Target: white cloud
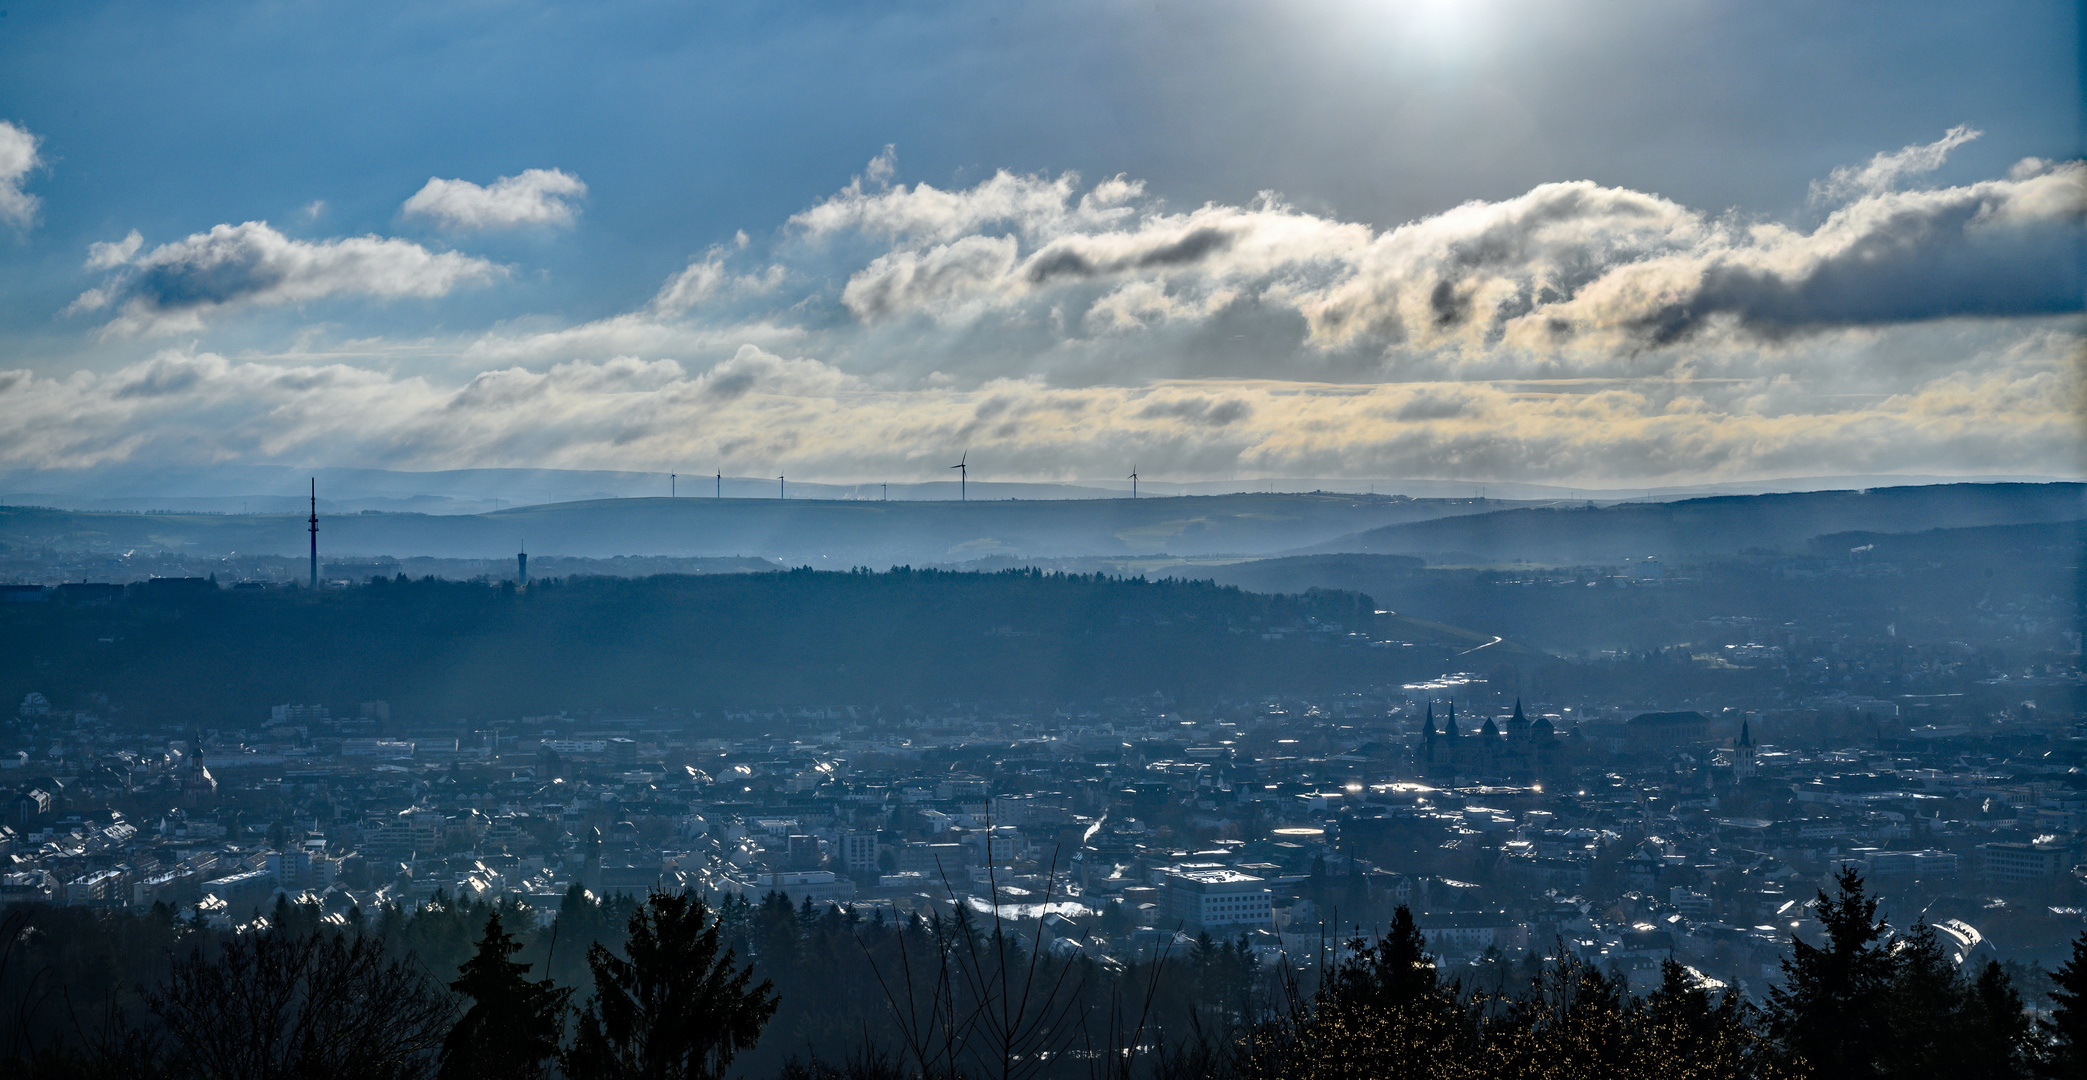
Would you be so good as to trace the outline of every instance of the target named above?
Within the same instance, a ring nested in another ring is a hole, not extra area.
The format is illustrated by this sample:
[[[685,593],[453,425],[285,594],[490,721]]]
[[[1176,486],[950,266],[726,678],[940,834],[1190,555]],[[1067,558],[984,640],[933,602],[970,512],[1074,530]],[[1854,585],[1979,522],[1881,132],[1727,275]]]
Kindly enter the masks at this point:
[[[104,330],[114,335],[192,331],[201,327],[207,317],[231,309],[301,303],[333,296],[442,297],[458,286],[483,282],[507,272],[489,261],[456,253],[434,252],[408,241],[372,236],[312,242],[289,238],[262,221],[224,225],[143,252],[143,237],[133,230],[122,242],[92,244],[86,267],[112,272],[109,282],[82,295],[68,310],[92,311],[116,303],[120,313]]]
[[[1773,338],[1820,329],[1960,316],[2030,315],[2078,310],[2082,279],[2075,252],[2087,208],[2087,167],[2078,161],[2017,169],[2011,178],[1938,189],[1887,191],[1888,180],[1921,171],[1970,134],[1959,130],[1940,142],[1883,158],[1860,172],[1876,190],[1845,203],[1812,230],[1706,214],[1661,197],[1584,181],[1547,184],[1505,201],[1472,203],[1385,231],[1296,210],[1270,196],[1248,207],[1208,205],[1186,213],[1168,212],[1119,179],[1081,194],[1075,178],[997,176],[968,190],[941,191],[924,184],[866,193],[858,182],[793,221],[821,241],[851,233],[886,246],[850,273],[838,299],[864,327],[895,326],[919,334],[909,315],[965,335],[974,350],[984,328],[1055,324],[1109,335],[1228,318],[1302,321],[1295,358],[1310,368],[1309,353],[1366,355],[1405,375],[1470,363],[1605,364],[1622,355],[1709,335]],[[1059,333],[1049,347],[1064,356],[1086,345]],[[1168,343],[1148,337],[1149,354],[1163,369]]]
[[[652,314],[671,317],[683,314],[701,304],[727,294],[754,295],[769,293],[780,287],[788,275],[787,269],[779,264],[771,265],[759,274],[735,275],[726,269],[727,254],[722,247],[714,247],[665,282],[648,307]],[[749,244],[745,232],[739,232],[735,238],[735,247],[743,249]]]
[[[1882,471],[2074,473],[2081,458],[2082,273],[2075,255],[2087,224],[2087,163],[2024,161],[2004,178],[1930,189],[1907,185],[1926,157],[1870,168],[1881,180],[1804,226],[1707,213],[1655,195],[1583,181],[1550,184],[1384,229],[1301,210],[1276,197],[1172,211],[1132,180],[998,174],[966,189],[898,184],[889,152],[837,194],[797,216],[768,251],[741,234],[694,257],[629,312],[572,326],[523,317],[463,341],[374,342],[369,363],[293,367],[171,352],[113,374],[58,380],[0,374],[0,407],[40,420],[0,438],[0,465],[79,464],[139,455],[319,460],[416,468],[509,465],[666,469],[692,458],[834,479],[897,477],[953,446],[972,446],[1009,479],[1112,475],[1124,461],[1184,479],[1256,473],[1636,483]],[[192,326],[216,310],[333,295],[430,296],[504,272],[493,264],[375,237],[305,244],[249,222],[149,250],[137,234],[91,249],[90,264],[110,274],[74,308],[117,310],[116,331]]]
[[[1813,182],[1810,194],[1813,202],[1833,202],[1889,191],[1903,178],[1932,172],[1941,167],[1951,150],[1980,137],[1983,133],[1963,124],[1948,130],[1942,138],[1932,143],[1907,146],[1897,151],[1879,152],[1862,166],[1841,166],[1833,169],[1826,180]]]
[[[423,188],[406,200],[401,209],[406,216],[430,218],[442,226],[461,229],[502,229],[526,226],[569,225],[579,213],[573,201],[586,194],[587,186],[576,176],[560,170],[529,169],[516,176],[500,178],[487,187],[464,180],[431,177]]]
[[[22,190],[28,175],[44,163],[39,154],[40,138],[22,127],[8,121],[0,120],[0,220],[25,229],[33,225],[40,203],[39,197]]]
[[[729,472],[780,469],[837,480],[929,475],[950,447],[967,446],[1005,479],[1108,475],[1133,458],[1147,475],[1192,478],[1226,473],[1527,479],[1567,482],[1673,482],[1830,472],[2071,472],[2075,467],[2082,393],[2073,331],[2048,330],[1955,357],[1963,369],[1909,381],[1897,393],[1827,400],[1781,377],[1725,380],[1655,378],[1519,383],[1444,380],[1366,386],[1245,379],[1168,380],[1140,386],[1055,387],[1037,379],[997,379],[975,386],[882,387],[822,362],[745,345],[703,366],[629,356],[485,370],[458,385],[343,363],[298,367],[171,350],[110,373],[48,378],[0,371],[0,408],[23,422],[0,429],[0,467],[73,467],[133,459],[331,461],[409,468],[529,465],[584,468],[667,468],[692,459],[719,461]],[[1883,340],[1873,347],[1894,353],[1905,341]]]
[[[115,269],[131,262],[143,245],[143,234],[133,228],[120,242],[96,242],[89,245],[89,256],[84,265],[89,270],[103,271]]]
[[[1020,176],[1001,170],[987,180],[965,191],[944,191],[927,184],[886,186],[876,182],[866,191],[861,177],[830,199],[791,217],[791,223],[816,240],[849,231],[901,242],[948,241],[991,225],[1007,225],[1027,235],[1040,235],[1083,224],[1103,223],[1128,216],[1131,211],[1120,204],[1142,189],[1116,180],[1096,188],[1103,198],[1071,201],[1080,184],[1078,174],[1068,172],[1057,177]],[[889,178],[889,159],[881,156],[870,165],[872,178]]]

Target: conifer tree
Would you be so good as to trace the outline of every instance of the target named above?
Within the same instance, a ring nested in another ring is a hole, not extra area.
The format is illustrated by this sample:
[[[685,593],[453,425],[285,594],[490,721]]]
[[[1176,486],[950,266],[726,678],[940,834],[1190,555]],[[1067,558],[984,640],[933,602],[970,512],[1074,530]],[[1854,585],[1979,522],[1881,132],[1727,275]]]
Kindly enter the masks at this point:
[[[581,1014],[576,1040],[562,1061],[571,1080],[709,1080],[723,1076],[734,1056],[755,1044],[779,1005],[769,981],[752,986],[752,967],[735,969],[735,954],[721,948],[719,928],[701,899],[684,894],[654,894],[630,916],[624,959],[598,944],[589,949],[588,962],[594,976],[595,993]]]
[[[1968,1017],[1964,1075],[1968,1080],[1998,1080],[2026,1075],[2031,1052],[2031,1022],[2023,1001],[2011,978],[1999,962],[1989,959],[1971,985],[1967,1003]]]
[[[2054,987],[2050,995],[2053,1005],[2051,1016],[2040,1024],[2047,1044],[2043,1051],[2041,1064],[2045,1075],[2070,1079],[2087,1077],[2087,932],[2074,940],[2071,960],[2051,973]]]
[[[1712,994],[1693,971],[1671,958],[1663,962],[1661,984],[1630,1011],[1626,1040],[1630,1048],[1628,1068],[1618,1075],[1661,1080],[1767,1080],[1799,1074],[1776,1061],[1755,1027],[1753,1010],[1736,993]]]
[[[1335,993],[1350,1000],[1388,1007],[1408,1006],[1432,995],[1437,987],[1438,974],[1433,960],[1427,952],[1426,943],[1408,907],[1401,904],[1395,911],[1391,928],[1379,941],[1359,949],[1355,957],[1342,966],[1335,979]]]
[[[1769,1032],[1787,1056],[1801,1059],[1817,1076],[1867,1076],[1876,1068],[1885,1031],[1885,996],[1894,968],[1884,943],[1885,927],[1876,917],[1877,901],[1865,895],[1860,873],[1851,867],[1837,874],[1838,896],[1818,895],[1817,915],[1825,930],[1824,946],[1813,946],[1792,935],[1792,955],[1783,962],[1785,985],[1770,991]]]
[[[514,961],[511,956],[522,947],[503,927],[497,911],[488,918],[485,933],[474,956],[460,967],[459,978],[450,984],[451,989],[470,998],[474,1002],[443,1042],[440,1080],[532,1080],[545,1076],[560,1047],[570,989],[555,988],[550,980],[531,981],[524,978],[532,966]]]
[[[1884,1004],[1885,1036],[1878,1044],[1877,1066],[1881,1075],[1899,1080],[1912,1080],[1941,1075],[1962,1076],[1968,1032],[1968,987],[1958,975],[1932,927],[1922,921],[1896,943],[1891,956],[1892,970]]]

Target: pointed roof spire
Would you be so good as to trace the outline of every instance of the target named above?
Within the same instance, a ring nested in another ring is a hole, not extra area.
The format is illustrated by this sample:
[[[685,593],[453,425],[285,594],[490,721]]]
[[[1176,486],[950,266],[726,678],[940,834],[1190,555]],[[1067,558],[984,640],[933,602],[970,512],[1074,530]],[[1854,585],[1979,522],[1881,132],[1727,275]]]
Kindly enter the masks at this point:
[[[1511,719],[1518,724],[1527,722],[1524,712],[1521,700],[1518,696],[1515,700]]]
[[[1737,745],[1741,747],[1750,747],[1753,745],[1750,735],[1749,723],[1744,717],[1742,720],[1742,730],[1738,740]]]
[[[1437,737],[1437,730],[1435,726],[1431,700],[1428,705],[1421,734],[1424,741],[1431,742]]]

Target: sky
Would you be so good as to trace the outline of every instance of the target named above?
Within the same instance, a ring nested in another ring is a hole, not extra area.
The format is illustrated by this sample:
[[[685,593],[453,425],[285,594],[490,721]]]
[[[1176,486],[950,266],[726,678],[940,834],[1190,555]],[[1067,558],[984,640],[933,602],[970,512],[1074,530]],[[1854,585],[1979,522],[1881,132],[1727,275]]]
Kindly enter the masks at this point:
[[[410,470],[531,467],[779,474],[833,482],[936,480],[963,454],[977,479],[1369,477],[1624,486],[1850,474],[2081,476],[2087,190],[2076,4],[2033,2],[1872,4],[1605,0],[1344,0],[1028,3],[0,3],[0,470],[255,463]]]

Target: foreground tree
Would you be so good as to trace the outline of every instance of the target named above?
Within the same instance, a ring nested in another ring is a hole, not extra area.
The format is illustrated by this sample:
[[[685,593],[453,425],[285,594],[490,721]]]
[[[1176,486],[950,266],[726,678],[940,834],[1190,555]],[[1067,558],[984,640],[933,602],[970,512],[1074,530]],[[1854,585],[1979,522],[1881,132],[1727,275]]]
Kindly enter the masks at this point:
[[[1735,993],[1714,996],[1702,986],[1696,974],[1670,957],[1662,963],[1662,984],[1635,1007],[1629,1026],[1631,1074],[1670,1080],[1735,1080],[1789,1075],[1789,1070],[1781,1068],[1755,1027],[1753,1010]]]
[[[1967,1080],[1991,1080],[2027,1076],[2034,1061],[2035,1045],[2032,1021],[2011,978],[2000,963],[1989,959],[1976,979],[1970,983],[1965,1006]]]
[[[462,966],[451,988],[475,1002],[443,1041],[440,1080],[537,1080],[545,1075],[561,1044],[570,989],[555,988],[550,980],[530,981],[525,978],[532,965],[517,963],[511,956],[523,947],[504,930],[497,912],[490,916],[476,954]]]
[[[1872,1075],[1882,1055],[1894,966],[1885,942],[1886,926],[1876,918],[1877,900],[1866,896],[1860,873],[1849,867],[1837,875],[1838,897],[1818,893],[1817,916],[1825,928],[1825,942],[1817,948],[1792,935],[1792,956],[1784,961],[1785,985],[1770,991],[1768,1030],[1786,1056],[1801,1060],[1819,1076],[1850,1077]]]
[[[1972,1062],[1967,1058],[1971,1047],[1964,1026],[1968,990],[1931,926],[1921,922],[1894,944],[1891,977],[1883,1000],[1886,1035],[1877,1046],[1876,1067],[1881,1075],[1899,1080],[1912,1080],[1941,1075],[1964,1076]]]
[[[2039,1025],[2044,1044],[2039,1064],[2042,1075],[2066,1078],[2087,1078],[2087,933],[2074,940],[2071,960],[2052,973],[2053,989],[2050,995],[2053,1006],[2050,1017]]]
[[[719,928],[700,899],[686,895],[654,894],[630,917],[624,959],[597,943],[587,953],[596,991],[580,1016],[576,1041],[564,1057],[564,1069],[573,1080],[712,1080],[722,1076],[736,1054],[753,1046],[779,1004],[768,981],[752,986],[752,967],[735,970],[735,954],[721,948]]]
[[[454,1013],[450,999],[414,966],[386,959],[379,943],[371,938],[319,931],[307,934],[262,933],[233,938],[213,960],[198,951],[176,964],[162,992],[149,996],[149,1008],[163,1022],[170,1045],[169,1073],[214,1080],[270,1080],[313,1077],[354,1077],[369,1080],[402,1080],[426,1075]]]
[[[1407,905],[1397,906],[1391,928],[1379,941],[1358,947],[1353,959],[1343,964],[1334,976],[1334,994],[1349,1001],[1393,1007],[1419,1002],[1436,992],[1438,979],[1436,965],[1426,950],[1426,943]]]
[[[1456,1080],[1483,1075],[1470,1056],[1474,1048],[1472,1019],[1458,1003],[1455,989],[1440,988],[1436,966],[1408,907],[1397,907],[1391,928],[1379,941],[1357,944],[1352,957],[1335,970],[1313,1002],[1265,1026],[1248,1038],[1238,1063],[1241,1074],[1299,1080],[1348,1080],[1360,1076],[1400,1077],[1404,1080]]]

